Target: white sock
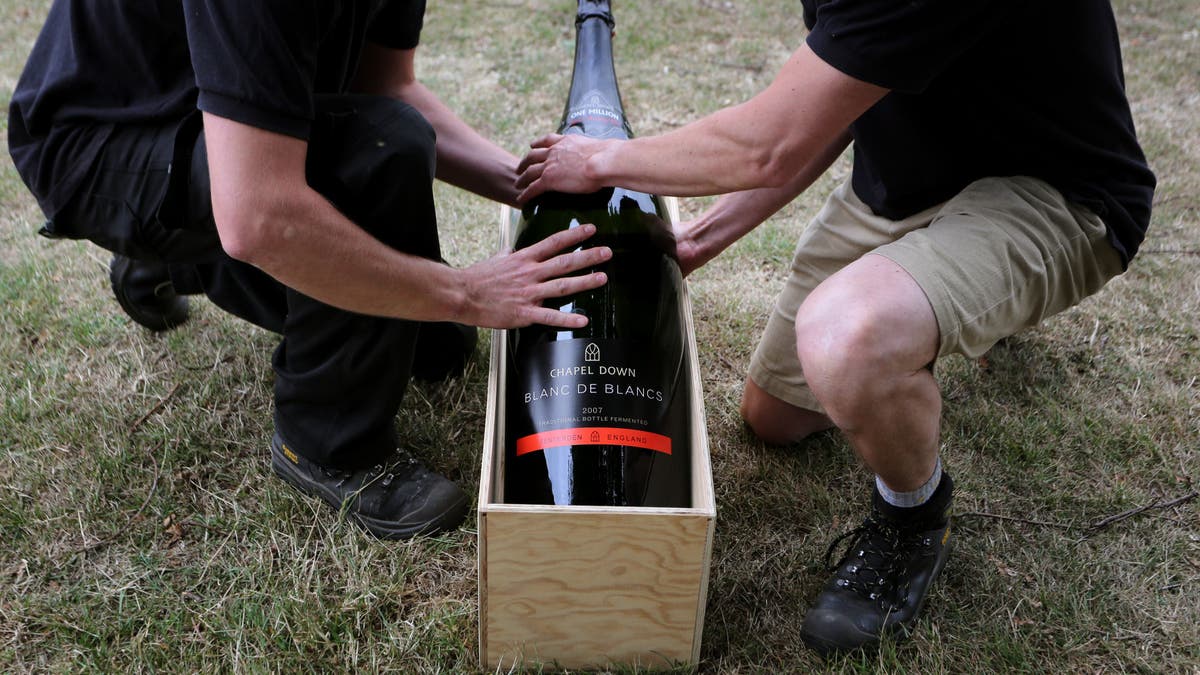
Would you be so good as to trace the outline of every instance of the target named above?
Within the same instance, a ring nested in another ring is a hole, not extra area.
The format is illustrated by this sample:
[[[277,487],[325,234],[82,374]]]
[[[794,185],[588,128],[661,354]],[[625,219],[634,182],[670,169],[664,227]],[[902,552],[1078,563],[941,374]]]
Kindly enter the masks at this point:
[[[913,491],[903,492],[894,491],[885,484],[880,477],[876,474],[875,481],[879,493],[888,504],[902,508],[910,508],[922,505],[928,501],[938,487],[943,473],[940,456],[936,462],[932,475],[926,482]]]

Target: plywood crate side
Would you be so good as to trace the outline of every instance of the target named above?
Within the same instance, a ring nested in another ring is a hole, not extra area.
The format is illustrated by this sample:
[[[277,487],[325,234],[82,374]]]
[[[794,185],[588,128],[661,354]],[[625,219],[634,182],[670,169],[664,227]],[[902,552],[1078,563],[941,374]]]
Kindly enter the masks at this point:
[[[646,664],[648,658],[663,658],[657,665],[691,661],[698,607],[697,591],[704,573],[703,564],[709,518],[671,514],[593,513],[589,514],[497,511],[488,514],[487,595],[487,664],[493,666],[518,659],[548,659],[564,667],[603,666],[606,662]]]

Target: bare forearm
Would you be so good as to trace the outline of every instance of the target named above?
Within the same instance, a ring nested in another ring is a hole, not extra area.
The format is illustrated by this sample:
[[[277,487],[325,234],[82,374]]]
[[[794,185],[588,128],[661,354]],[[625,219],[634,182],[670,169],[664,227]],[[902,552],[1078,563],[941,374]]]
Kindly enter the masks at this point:
[[[608,143],[587,161],[583,172],[599,184],[624,186],[649,192],[683,197],[722,194],[761,187],[772,182],[770,152],[758,149],[769,144],[763,139],[755,138],[748,130],[731,120],[742,116],[738,106],[720,111],[684,127],[662,135]]]
[[[261,226],[269,238],[269,245],[258,246],[249,261],[284,284],[327,304],[358,313],[426,321],[461,319],[464,297],[460,271],[438,262],[401,252],[383,245],[344,216],[319,194],[309,188],[265,212]]]
[[[602,272],[579,273],[611,259],[611,250],[603,245],[582,249],[579,245],[596,231],[592,224],[557,233],[521,251],[502,253],[460,270],[437,262],[390,249],[350,222],[318,195],[309,190],[272,212],[257,225],[267,234],[259,238],[251,253],[241,256],[287,285],[325,303],[358,313],[423,321],[449,320],[489,328],[514,328],[536,323],[576,329],[587,324],[587,318],[543,306],[546,299],[565,297],[599,287],[608,280]]]
[[[557,233],[520,251],[500,254],[460,270],[392,249],[346,218],[306,183],[307,142],[206,113],[204,117],[214,219],[223,248],[231,257],[257,266],[286,285],[330,305],[358,313],[426,321],[446,319],[489,328],[512,328],[536,323],[575,328],[586,324],[585,317],[544,307],[544,301],[596,288],[607,280],[602,272],[574,274],[602,263],[612,255],[607,246],[579,247],[595,230],[589,225]],[[395,227],[411,227],[404,213],[395,213]]]
[[[625,141],[606,141],[573,136],[550,135],[536,140],[518,167],[521,203],[546,191],[589,192],[604,186],[619,186],[674,196],[697,196],[786,186],[851,125],[854,120],[886,94],[886,89],[845,76],[803,46],[794,53],[770,87],[744,103],[717,112],[674,131],[658,136]]]
[[[747,233],[769,218],[807,189],[841,154],[850,142],[850,133],[845,131],[782,186],[741,191],[725,195],[681,232],[679,244],[691,270],[715,257]]]

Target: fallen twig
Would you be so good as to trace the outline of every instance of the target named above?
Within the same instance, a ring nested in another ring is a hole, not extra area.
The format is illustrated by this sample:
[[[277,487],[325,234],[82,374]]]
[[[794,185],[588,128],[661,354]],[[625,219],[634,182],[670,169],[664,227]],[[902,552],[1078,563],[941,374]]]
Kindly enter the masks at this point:
[[[1165,509],[1185,503],[1200,496],[1200,491],[1193,491],[1191,493],[1166,502],[1156,502],[1106,517],[1094,523],[1086,529],[1090,532],[1094,532],[1105,528],[1112,524],[1129,518],[1147,511]]]
[[[184,384],[183,382],[179,382],[160,400],[148,411],[136,421],[132,425],[129,430],[131,434],[138,429],[143,423],[160,410],[171,400]]]
[[[1158,501],[1104,517],[1086,526],[1081,526],[1070,523],[1044,521],[977,511],[958,514],[959,518],[979,517],[1066,530],[1081,530],[1086,536],[1104,529],[1113,524],[1149,511],[1166,509],[1183,504],[1200,496],[1200,491],[1194,491],[1190,493],[1165,502]]]
[[[1076,525],[1066,523],[1042,521],[1003,515],[986,512],[982,512],[976,511],[957,514],[957,518],[972,517],[981,517],[1013,522],[1018,522],[1032,525],[1050,527],[1067,530],[1076,529]]]

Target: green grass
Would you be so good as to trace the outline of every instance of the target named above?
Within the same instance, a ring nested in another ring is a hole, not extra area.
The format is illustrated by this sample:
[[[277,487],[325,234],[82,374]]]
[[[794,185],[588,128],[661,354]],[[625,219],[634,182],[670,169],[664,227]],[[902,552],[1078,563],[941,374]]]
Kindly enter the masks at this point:
[[[944,454],[959,487],[956,549],[913,639],[869,654],[822,662],[798,642],[799,619],[824,579],[820,561],[831,536],[861,519],[869,477],[835,433],[786,449],[764,447],[745,431],[736,412],[747,361],[785,274],[797,235],[848,167],[844,160],[801,199],[691,278],[719,509],[700,672],[1197,672],[1200,662],[1200,501],[1145,512],[1093,531],[1102,518],[1195,491],[1200,470],[1200,64],[1200,6],[1191,0],[1116,1],[1135,122],[1160,182],[1151,234],[1129,272],[1077,308],[1001,343],[982,360],[946,359],[936,370],[945,395]],[[0,539],[0,671],[341,671],[469,672],[477,667],[474,519],[456,533],[408,543],[378,543],[272,477],[267,466],[273,337],[196,300],[191,322],[166,336],[149,335],[126,321],[107,291],[106,254],[86,243],[47,242],[34,234],[41,217],[5,156],[0,167]],[[669,0],[618,4],[618,73],[635,130],[645,134],[669,129],[761,90],[801,39],[804,31],[796,3]],[[483,15],[473,3],[430,3],[418,66],[420,76],[468,121],[515,152],[557,123],[569,77],[572,36],[569,1],[524,0],[490,5]],[[482,443],[486,374],[485,354],[465,377],[441,387],[413,387],[397,422],[415,455],[473,490]],[[445,255],[457,265],[483,258],[496,248],[497,208],[482,200],[440,185],[437,192]],[[6,103],[48,4],[47,0],[0,0],[0,100]],[[709,200],[685,201],[684,214],[697,214]]]

